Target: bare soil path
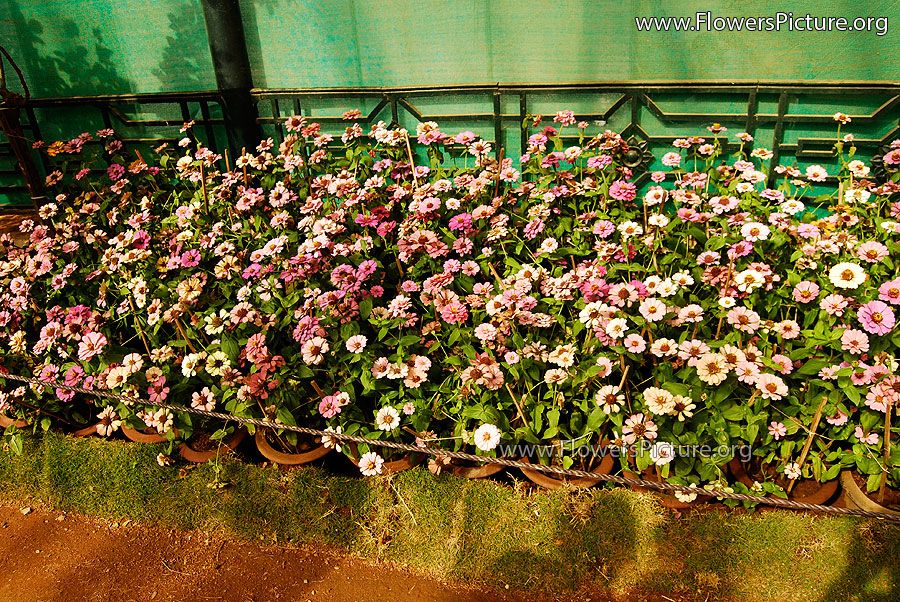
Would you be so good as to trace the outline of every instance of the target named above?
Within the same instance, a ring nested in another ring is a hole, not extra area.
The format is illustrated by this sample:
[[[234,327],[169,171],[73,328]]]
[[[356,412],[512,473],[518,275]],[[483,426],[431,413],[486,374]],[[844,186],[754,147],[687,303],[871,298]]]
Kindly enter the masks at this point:
[[[535,600],[535,596],[449,584],[406,570],[347,556],[333,550],[285,547],[230,540],[221,535],[201,532],[168,531],[137,523],[99,520],[57,511],[33,510],[24,515],[20,506],[0,505],[0,602],[100,601],[119,602],[209,601],[252,602],[274,601],[355,602],[468,602],[520,602]]]

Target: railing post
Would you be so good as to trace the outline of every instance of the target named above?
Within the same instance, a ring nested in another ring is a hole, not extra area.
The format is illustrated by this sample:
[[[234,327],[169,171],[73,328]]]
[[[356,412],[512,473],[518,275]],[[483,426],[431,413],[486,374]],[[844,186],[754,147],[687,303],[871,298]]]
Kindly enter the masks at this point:
[[[43,181],[37,170],[23,132],[20,121],[20,110],[27,105],[30,98],[30,94],[22,72],[5,49],[0,45],[0,129],[6,136],[11,146],[19,168],[24,178],[35,212],[37,220],[41,222],[39,211],[41,205],[45,204],[48,200],[45,194]],[[24,97],[7,89],[3,60],[7,60],[18,76],[24,92]]]
[[[261,130],[257,121],[257,110],[249,91],[253,88],[252,76],[238,0],[201,0],[207,31],[209,46],[214,68],[218,90],[223,100],[224,115],[228,130],[229,143],[233,150],[244,147],[252,149],[256,147],[261,137]]]

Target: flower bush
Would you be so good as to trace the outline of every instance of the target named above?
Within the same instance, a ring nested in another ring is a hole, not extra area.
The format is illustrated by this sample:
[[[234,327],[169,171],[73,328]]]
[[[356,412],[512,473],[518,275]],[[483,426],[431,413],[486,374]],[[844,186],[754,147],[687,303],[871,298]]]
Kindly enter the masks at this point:
[[[611,130],[591,135],[570,111],[560,111],[547,126],[537,116],[524,123],[529,151],[517,160],[491,157],[492,145],[469,132],[447,135],[434,122],[420,124],[414,134],[377,123],[366,133],[350,111],[341,142],[301,116],[288,118],[284,142],[265,141],[230,164],[193,137],[188,123],[178,148],[157,148],[147,163],[107,130],[46,147],[58,168],[46,179],[57,198],[41,209],[41,223],[23,222],[24,243],[3,236],[0,267],[3,370],[64,383],[370,437],[496,454],[517,443],[553,446],[562,466],[589,465],[576,446],[623,446],[622,468],[656,470],[676,483],[718,483],[737,446],[751,447],[766,491],[777,491],[775,477],[832,479],[842,467],[854,467],[876,486],[884,472],[893,486],[900,482],[900,453],[888,419],[900,399],[897,361],[900,282],[896,269],[900,185],[874,182],[847,134],[836,137],[837,173],[819,166],[775,168],[777,188],[767,188],[769,152],[743,132],[735,155],[723,154],[724,128],[714,124],[707,135],[676,140],[642,192],[625,162],[629,144]],[[225,427],[147,406],[103,402],[51,387],[17,387],[10,380],[0,396],[0,407],[23,416],[60,416],[79,423],[99,414],[104,435],[124,424],[186,439],[199,427],[224,437]],[[362,446],[364,473],[379,473],[383,458]],[[814,196],[813,185],[837,177],[837,193]],[[679,453],[689,449],[725,449],[727,453]]]

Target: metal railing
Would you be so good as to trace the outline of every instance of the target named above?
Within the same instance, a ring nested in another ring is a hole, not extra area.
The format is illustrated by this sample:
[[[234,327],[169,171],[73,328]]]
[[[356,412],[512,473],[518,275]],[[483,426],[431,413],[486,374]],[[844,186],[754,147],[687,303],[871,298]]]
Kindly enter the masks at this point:
[[[350,108],[366,108],[358,122],[371,125],[379,120],[412,128],[416,122],[435,121],[445,127],[479,127],[498,153],[504,148],[507,156],[526,151],[527,135],[523,135],[523,124],[532,114],[549,113],[562,109],[574,109],[576,118],[597,127],[614,129],[643,149],[646,155],[669,147],[674,139],[704,134],[711,123],[725,124],[731,132],[744,130],[756,138],[755,144],[772,150],[771,166],[796,162],[830,163],[833,159],[836,125],[832,114],[843,111],[853,119],[849,130],[857,134],[854,142],[864,160],[881,155],[889,143],[900,136],[900,83],[890,82],[733,82],[685,82],[628,83],[484,84],[407,87],[279,89],[255,89],[250,92],[260,114],[257,120],[267,134],[280,140],[284,136],[283,119],[297,113],[322,124],[324,128],[344,129],[340,113]],[[67,129],[58,122],[66,115],[66,127],[74,110],[87,122],[97,122],[117,130],[126,143],[158,143],[177,140],[181,123],[194,119],[212,149],[226,145],[222,129],[230,126],[222,116],[222,98],[217,92],[174,93],[32,99],[24,111],[23,129],[37,140],[43,131]],[[161,114],[148,119],[133,114],[149,107]],[[0,143],[0,163],[9,154],[7,142]],[[733,136],[725,141],[725,152],[738,148]],[[13,165],[0,169],[0,176],[16,173]],[[15,190],[18,184],[0,185],[0,193]],[[84,129],[72,123],[71,138]],[[647,176],[638,174],[638,183]]]

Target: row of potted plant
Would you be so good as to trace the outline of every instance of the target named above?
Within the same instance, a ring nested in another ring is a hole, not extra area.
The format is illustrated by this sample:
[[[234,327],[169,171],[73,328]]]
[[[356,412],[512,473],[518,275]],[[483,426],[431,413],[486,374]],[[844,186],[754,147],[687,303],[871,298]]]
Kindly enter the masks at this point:
[[[827,482],[848,467],[866,476],[870,488],[900,483],[900,451],[891,418],[900,396],[897,362],[900,279],[897,274],[900,184],[875,181],[842,127],[850,118],[837,114],[836,167],[776,167],[774,188],[767,187],[772,152],[714,123],[703,135],[676,140],[642,188],[626,161],[630,144],[614,131],[593,132],[568,111],[524,123],[529,152],[513,160],[470,132],[448,134],[429,121],[412,132],[378,123],[365,130],[350,111],[344,133],[329,134],[301,116],[288,118],[283,142],[268,139],[233,160],[203,146],[186,123],[178,146],[133,152],[110,129],[42,146],[56,167],[46,180],[54,195],[37,220],[22,223],[23,242],[0,237],[0,316],[3,370],[73,385],[357,435],[494,455],[519,455],[569,466],[594,467],[600,450],[623,450],[621,465],[682,484],[722,484],[726,465],[745,450],[754,490],[776,493],[801,476]],[[120,424],[154,431],[171,439],[189,439],[202,431],[219,440],[232,428],[137,403],[114,403],[49,387],[22,387],[8,379],[0,396],[0,409],[51,425],[50,415],[81,424],[99,416],[105,435]],[[379,473],[385,455],[359,446],[363,474]],[[736,135],[739,151],[726,157],[721,141]],[[813,194],[828,177],[838,181],[833,193]],[[285,432],[277,444],[297,445],[297,438]]]

